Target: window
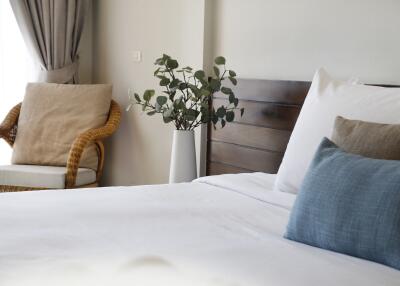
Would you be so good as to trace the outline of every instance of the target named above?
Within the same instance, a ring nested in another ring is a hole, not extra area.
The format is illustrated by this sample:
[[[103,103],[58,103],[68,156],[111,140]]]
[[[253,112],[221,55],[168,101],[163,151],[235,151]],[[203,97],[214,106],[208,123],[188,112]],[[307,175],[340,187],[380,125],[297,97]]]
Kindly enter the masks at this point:
[[[13,106],[21,101],[23,97],[26,83],[34,78],[34,66],[25,46],[24,42],[10,5],[9,1],[0,0],[0,123],[7,113]],[[0,140],[0,164],[9,164],[12,150],[4,140]]]

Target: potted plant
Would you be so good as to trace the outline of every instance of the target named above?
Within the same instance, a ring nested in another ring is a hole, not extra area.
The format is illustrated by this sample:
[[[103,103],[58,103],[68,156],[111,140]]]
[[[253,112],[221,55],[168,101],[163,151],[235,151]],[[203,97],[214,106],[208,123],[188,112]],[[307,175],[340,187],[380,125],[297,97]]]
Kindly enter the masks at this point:
[[[195,128],[203,124],[212,123],[215,129],[218,124],[222,129],[228,122],[232,122],[235,117],[235,110],[240,110],[240,115],[243,115],[244,109],[238,107],[239,102],[231,88],[223,86],[223,82],[228,79],[233,85],[237,85],[236,74],[233,70],[228,70],[225,65],[226,61],[225,58],[220,56],[215,59],[215,64],[212,75],[207,77],[203,70],[198,70],[194,71],[191,67],[179,67],[178,61],[165,54],[155,61],[157,68],[153,75],[160,80],[159,85],[164,89],[162,95],[157,96],[154,89],[145,90],[142,96],[129,90],[130,105],[129,103],[128,110],[134,105],[141,105],[143,112],[150,116],[161,115],[165,123],[173,123],[176,129],[173,136],[173,145],[171,157],[170,176],[169,183],[187,182],[197,178],[194,132]],[[211,102],[213,95],[218,92],[227,95],[227,105],[223,105],[216,109],[211,107]]]

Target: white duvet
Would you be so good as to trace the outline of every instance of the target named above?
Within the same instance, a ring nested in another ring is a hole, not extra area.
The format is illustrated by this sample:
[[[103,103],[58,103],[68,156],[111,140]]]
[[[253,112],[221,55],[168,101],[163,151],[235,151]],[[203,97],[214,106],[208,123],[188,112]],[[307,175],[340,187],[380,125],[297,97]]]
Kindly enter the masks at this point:
[[[364,285],[400,285],[400,271],[371,262],[289,241],[282,238],[295,197],[294,195],[271,191],[274,177],[266,174],[256,174],[228,175],[204,178],[188,184],[108,188],[70,191],[48,191],[0,194],[0,286],[19,285],[97,285],[228,285],[232,286],[273,285]]]

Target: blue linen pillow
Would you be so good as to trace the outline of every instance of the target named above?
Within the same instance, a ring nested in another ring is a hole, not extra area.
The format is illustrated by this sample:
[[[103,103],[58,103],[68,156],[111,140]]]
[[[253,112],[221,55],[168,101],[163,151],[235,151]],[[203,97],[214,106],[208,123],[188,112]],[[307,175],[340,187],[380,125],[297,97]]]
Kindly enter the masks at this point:
[[[400,270],[400,161],[372,159],[348,153],[342,150],[328,139],[324,138],[316,153],[302,184],[290,216],[285,238],[321,248],[377,262]]]

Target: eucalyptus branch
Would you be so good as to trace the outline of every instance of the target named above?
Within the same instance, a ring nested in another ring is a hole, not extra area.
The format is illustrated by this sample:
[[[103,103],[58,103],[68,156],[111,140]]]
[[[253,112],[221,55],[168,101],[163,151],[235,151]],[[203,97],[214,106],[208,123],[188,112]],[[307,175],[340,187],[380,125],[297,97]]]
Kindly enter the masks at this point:
[[[221,82],[223,80],[226,73],[227,72],[225,68],[224,67],[224,71],[220,79]]]
[[[161,114],[165,123],[173,122],[175,126],[178,130],[192,130],[198,127],[202,124],[212,123],[215,128],[219,122],[222,128],[228,122],[232,122],[235,117],[235,111],[240,109],[240,114],[243,115],[244,109],[238,107],[239,101],[234,94],[232,89],[222,85],[223,81],[228,78],[234,86],[237,84],[236,73],[231,70],[227,70],[225,64],[226,60],[222,57],[215,58],[214,76],[207,77],[203,70],[198,70],[194,72],[191,67],[185,67],[178,70],[179,65],[176,60],[167,55],[164,55],[155,61],[157,68],[153,75],[160,79],[160,86],[166,89],[164,91],[168,96],[163,95],[155,96],[155,90],[146,90],[142,96],[135,93],[133,98],[130,93],[130,106],[134,104],[141,105],[144,112],[151,116],[157,114]],[[223,105],[215,109],[210,106],[211,100],[216,92],[227,95],[228,99],[227,105]],[[180,97],[175,97],[178,89],[180,93]],[[175,72],[183,74],[180,79]],[[223,71],[221,75],[219,67],[223,67]],[[226,79],[227,73],[230,73]]]

